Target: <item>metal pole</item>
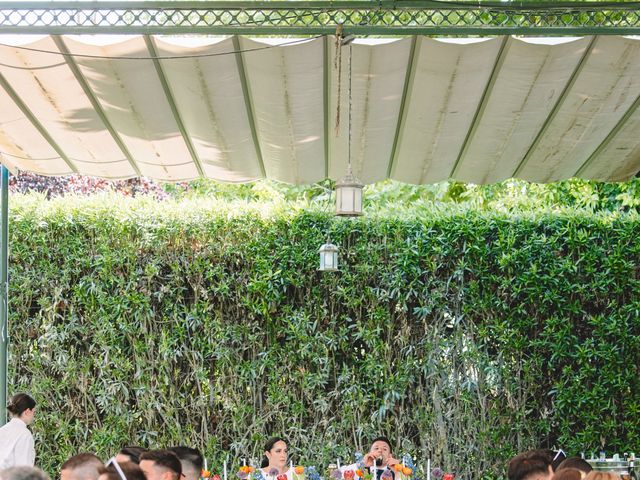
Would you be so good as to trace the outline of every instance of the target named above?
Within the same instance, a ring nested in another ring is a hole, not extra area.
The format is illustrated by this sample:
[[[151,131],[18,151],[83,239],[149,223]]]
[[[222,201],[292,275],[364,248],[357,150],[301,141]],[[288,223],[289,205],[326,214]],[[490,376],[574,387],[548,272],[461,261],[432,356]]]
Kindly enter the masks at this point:
[[[8,346],[9,342],[8,327],[8,229],[9,225],[8,210],[9,172],[5,166],[1,166],[0,169],[0,237],[0,426],[4,425],[6,421],[7,390],[8,384]]]

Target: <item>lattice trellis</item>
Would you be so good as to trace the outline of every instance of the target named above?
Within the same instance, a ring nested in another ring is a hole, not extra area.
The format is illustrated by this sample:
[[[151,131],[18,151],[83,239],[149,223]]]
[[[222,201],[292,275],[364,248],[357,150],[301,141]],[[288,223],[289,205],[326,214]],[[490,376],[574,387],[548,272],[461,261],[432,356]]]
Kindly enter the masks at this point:
[[[0,2],[0,33],[46,33],[50,34],[77,33],[190,33],[264,35],[310,35],[334,33],[338,25],[342,25],[346,32],[361,35],[497,35],[508,34],[543,35],[634,34],[640,34],[640,9],[636,3],[607,4],[601,7],[596,3],[560,3],[537,4],[483,3],[482,7],[468,4],[427,1],[293,1],[286,2],[241,1],[161,2]]]

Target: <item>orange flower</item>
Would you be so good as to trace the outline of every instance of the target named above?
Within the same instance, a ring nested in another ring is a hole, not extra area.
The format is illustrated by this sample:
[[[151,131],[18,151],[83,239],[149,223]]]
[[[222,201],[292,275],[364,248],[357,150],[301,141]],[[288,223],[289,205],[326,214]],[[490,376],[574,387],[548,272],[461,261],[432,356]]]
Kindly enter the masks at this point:
[[[294,469],[295,473],[298,475],[302,475],[304,472],[304,467],[302,466],[296,466]]]
[[[403,470],[403,466],[400,464],[395,464],[394,463],[393,468],[396,472],[399,472]]]
[[[240,468],[240,472],[243,473],[247,474],[250,473],[250,467],[248,466],[241,466]]]
[[[209,478],[211,476],[211,472],[208,470],[202,469],[201,473],[201,477],[204,478]]]
[[[413,472],[413,470],[411,468],[407,467],[403,467],[402,469],[402,473],[407,476],[410,476]]]
[[[364,471],[361,469],[357,469],[356,471],[356,475],[361,478],[365,477],[364,476]]]
[[[253,473],[255,470],[255,468],[251,466],[248,466],[247,469],[247,473]]]

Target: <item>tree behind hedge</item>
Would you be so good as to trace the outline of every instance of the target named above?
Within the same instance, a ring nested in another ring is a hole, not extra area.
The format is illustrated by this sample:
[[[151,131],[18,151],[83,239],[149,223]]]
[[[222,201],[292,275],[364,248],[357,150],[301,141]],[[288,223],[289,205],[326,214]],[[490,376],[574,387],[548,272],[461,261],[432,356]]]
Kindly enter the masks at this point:
[[[41,405],[36,430],[39,463],[53,474],[68,455],[89,450],[107,458],[127,443],[154,447],[188,443],[203,448],[216,471],[226,455],[237,466],[241,457],[258,459],[265,439],[276,433],[289,439],[295,463],[324,466],[339,457],[348,462],[355,450],[365,450],[371,438],[382,432],[391,438],[396,452],[410,452],[424,469],[426,459],[465,478],[503,476],[506,459],[525,448],[557,446],[574,453],[594,451],[604,442],[610,451],[629,451],[639,447],[640,379],[639,219],[637,215],[572,213],[507,214],[455,209],[342,220],[321,212],[295,211],[264,214],[258,209],[233,210],[219,203],[130,201],[115,198],[44,200],[34,196],[14,198],[11,216],[11,391],[30,390]],[[341,272],[330,274],[317,272],[317,250],[327,237],[340,246]]]

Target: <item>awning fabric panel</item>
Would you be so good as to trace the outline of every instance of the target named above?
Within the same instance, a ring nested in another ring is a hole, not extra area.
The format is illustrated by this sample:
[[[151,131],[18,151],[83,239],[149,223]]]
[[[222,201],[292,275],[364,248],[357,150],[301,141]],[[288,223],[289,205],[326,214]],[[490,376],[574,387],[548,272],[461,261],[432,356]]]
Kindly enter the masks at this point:
[[[265,50],[256,50],[265,44],[241,38],[240,47],[248,52],[242,54],[246,68],[251,100],[255,116],[260,148],[263,156],[266,176],[286,182],[298,184],[312,183],[326,177],[325,166],[323,110],[323,44],[320,39],[310,43]]]
[[[43,37],[22,47],[0,38],[0,158],[8,167],[50,175],[77,173],[116,179],[141,175],[163,181],[182,181],[202,176],[230,182],[250,181],[264,176],[289,183],[304,184],[345,175],[349,157],[355,174],[367,184],[390,178],[420,185],[450,178],[477,183],[492,183],[514,176],[542,183],[576,176],[605,180],[624,180],[640,172],[640,40],[615,36],[554,41],[532,41],[504,37],[482,40],[436,40],[424,36],[393,41],[357,41],[342,48],[342,68],[338,68],[335,39],[330,37],[265,48],[265,42],[245,38],[201,39],[195,47],[172,37],[132,37],[100,44],[80,37]],[[349,68],[351,51],[351,120],[349,124]]]
[[[364,183],[373,183],[386,178],[399,111],[410,45],[409,38],[394,42],[375,46],[355,44],[351,45],[352,63],[351,161],[354,171]],[[348,93],[349,75],[349,50],[347,46],[342,53],[343,65],[339,88],[337,76],[332,76],[331,92],[329,113],[332,128],[329,134],[333,136],[331,143],[329,177],[338,178],[344,175],[347,169],[349,148],[349,97]],[[341,109],[337,135],[336,130],[338,98],[336,93],[340,90]],[[335,59],[335,42],[330,52]]]
[[[202,163],[206,176],[233,182],[244,182],[256,179],[261,177],[261,168],[252,137],[243,94],[236,56],[224,54],[235,50],[231,38],[213,44],[188,50],[191,55],[215,55],[214,57],[192,58],[185,58],[162,61],[168,82],[171,86],[177,108],[194,145],[198,157]],[[156,39],[158,55],[164,57],[184,54],[186,48]]]
[[[133,60],[132,57],[145,58],[152,56],[143,38],[137,37],[126,42],[103,46],[89,45],[67,41],[70,50],[85,55],[108,57],[125,57],[121,59],[84,58],[80,57],[77,61],[83,73],[104,109],[107,119],[118,133],[143,175],[162,180],[179,180],[197,177],[198,173],[192,158],[179,131],[167,97],[164,92],[157,72],[152,60]],[[85,115],[89,115],[90,111],[76,112],[82,121]]]
[[[500,48],[501,39],[493,39],[467,45],[442,42],[424,37],[420,42],[414,83],[411,91],[404,131],[399,148],[397,164],[394,169],[394,178],[404,182],[420,184],[437,182],[449,178],[471,125]]]
[[[590,42],[585,39],[555,46],[529,44],[519,41],[511,41],[507,44],[505,58],[496,80],[494,88],[475,134],[470,141],[468,152],[461,160],[459,180],[481,184],[498,182],[515,175],[519,165],[542,128]]]
[[[566,98],[564,103],[522,172],[523,177],[538,182],[547,182],[574,176],[583,164],[611,131],[638,96],[640,92],[640,48],[637,40],[614,37],[598,37],[595,42],[585,65]],[[605,178],[609,178],[613,172],[610,167],[605,170]]]

